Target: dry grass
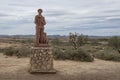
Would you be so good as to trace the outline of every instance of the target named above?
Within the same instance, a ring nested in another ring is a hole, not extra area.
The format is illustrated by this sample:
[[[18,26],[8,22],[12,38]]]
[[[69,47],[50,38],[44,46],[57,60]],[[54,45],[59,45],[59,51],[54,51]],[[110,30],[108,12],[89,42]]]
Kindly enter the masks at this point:
[[[10,47],[11,45],[12,44],[4,43],[0,43],[0,48]]]

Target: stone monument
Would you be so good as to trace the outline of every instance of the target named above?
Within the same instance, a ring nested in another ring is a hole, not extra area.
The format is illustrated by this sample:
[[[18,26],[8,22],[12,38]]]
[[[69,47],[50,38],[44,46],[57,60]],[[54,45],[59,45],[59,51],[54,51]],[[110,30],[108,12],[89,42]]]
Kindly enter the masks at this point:
[[[48,43],[47,35],[44,31],[44,25],[46,25],[46,23],[45,19],[42,15],[43,10],[42,9],[38,9],[38,15],[35,16],[35,20],[34,22],[36,26],[36,35],[34,47],[31,48],[31,52],[30,65],[30,73],[56,73],[56,70],[53,69],[53,58],[52,49],[50,45]]]

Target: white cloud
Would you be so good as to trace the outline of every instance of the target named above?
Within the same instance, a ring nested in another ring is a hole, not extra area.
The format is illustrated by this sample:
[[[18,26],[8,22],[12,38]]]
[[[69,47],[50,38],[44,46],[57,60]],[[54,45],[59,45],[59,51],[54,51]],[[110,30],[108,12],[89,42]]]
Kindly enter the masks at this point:
[[[43,15],[46,17],[46,20],[48,24],[45,26],[48,34],[69,34],[69,32],[75,32],[87,34],[92,35],[120,35],[120,30],[119,26],[120,20],[120,1],[118,0],[70,0],[65,0],[61,1],[57,0],[3,0],[5,1],[0,1],[1,5],[0,6],[0,34],[13,34],[11,35],[18,34],[34,34],[35,32],[34,26],[35,26],[33,22],[34,20],[34,16],[38,13],[36,12],[38,8],[42,8],[44,11]]]

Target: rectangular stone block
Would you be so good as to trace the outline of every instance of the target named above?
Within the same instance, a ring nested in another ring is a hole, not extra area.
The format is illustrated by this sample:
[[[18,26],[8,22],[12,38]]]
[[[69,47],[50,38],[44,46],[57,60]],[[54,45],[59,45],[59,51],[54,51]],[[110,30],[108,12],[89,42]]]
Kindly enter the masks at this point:
[[[30,67],[29,72],[32,73],[56,73],[56,70],[54,70],[53,65],[53,59],[52,48],[50,47],[33,47],[31,48],[30,63]]]

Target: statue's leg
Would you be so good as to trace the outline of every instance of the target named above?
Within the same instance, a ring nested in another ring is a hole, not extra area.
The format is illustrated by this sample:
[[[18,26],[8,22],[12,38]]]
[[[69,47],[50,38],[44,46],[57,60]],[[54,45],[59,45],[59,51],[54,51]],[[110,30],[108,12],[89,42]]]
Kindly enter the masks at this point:
[[[39,29],[36,25],[36,35],[35,46],[38,46],[39,44],[39,34],[40,36],[39,31]]]
[[[43,36],[44,28],[41,28],[40,31],[40,43],[43,43]]]

